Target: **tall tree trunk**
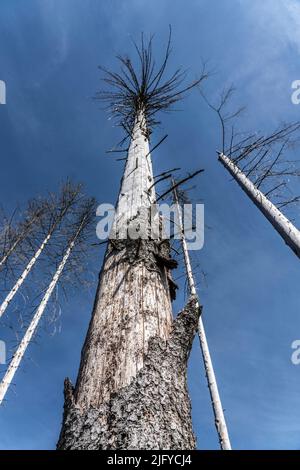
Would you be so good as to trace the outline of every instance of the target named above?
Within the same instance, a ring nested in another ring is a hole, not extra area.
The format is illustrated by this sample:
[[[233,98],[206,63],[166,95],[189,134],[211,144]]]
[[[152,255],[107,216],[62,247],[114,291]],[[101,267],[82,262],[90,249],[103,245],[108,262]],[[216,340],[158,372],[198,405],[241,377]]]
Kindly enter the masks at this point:
[[[91,322],[85,344],[76,387],[76,401],[83,406],[98,405],[109,398],[112,393],[129,383],[131,379],[143,365],[150,337],[157,335],[166,340],[169,334],[172,321],[172,313],[166,268],[158,267],[155,258],[155,243],[149,243],[142,240],[130,240],[124,232],[124,240],[112,240],[105,258]],[[128,154],[128,158],[119,196],[114,227],[117,233],[125,227],[125,232],[139,227],[144,228],[148,222],[150,208],[155,199],[153,188],[149,196],[148,189],[153,181],[151,160],[143,115],[141,114],[137,120]]]
[[[114,228],[118,234],[125,226],[125,232],[135,232],[136,236],[110,240],[105,256],[91,320],[82,353],[80,368],[75,388],[67,380],[65,390],[65,409],[58,449],[156,448],[193,448],[195,444],[191,423],[189,399],[186,386],[186,362],[195,329],[195,319],[199,313],[194,303],[188,314],[183,314],[183,320],[173,323],[170,291],[175,289],[169,273],[169,267],[174,265],[169,255],[169,241],[142,239],[141,232],[149,224],[151,205],[156,202],[147,130],[143,112],[139,112],[136,118],[117,205]],[[185,322],[185,336],[179,339],[177,329]],[[172,362],[173,370],[167,370]],[[171,354],[178,352],[178,357]]]
[[[35,314],[30,323],[23,338],[14,355],[2,380],[0,384],[0,405],[1,405],[5,397],[7,391],[12,382],[13,378],[19,367],[22,359],[31,340],[37,328],[41,318],[46,308],[52,294],[59,280],[65,266],[69,258],[79,235],[84,225],[84,219],[72,238],[60,263],[37,309]]]
[[[220,446],[222,450],[231,450],[231,446],[225,418],[215,375],[204,326],[202,319],[200,315],[198,323],[198,332],[200,344],[208,386],[210,394],[215,420],[215,424],[219,439]],[[184,230],[180,205],[179,204],[178,196],[176,188],[174,186],[174,197],[177,209],[178,221],[186,269],[189,287],[191,295],[196,298],[196,305],[198,305],[197,295],[193,273]]]
[[[288,246],[292,249],[295,254],[300,258],[300,232],[289,220],[250,180],[238,167],[232,160],[222,153],[219,153],[219,160],[253,202],[264,215],[280,235]]]

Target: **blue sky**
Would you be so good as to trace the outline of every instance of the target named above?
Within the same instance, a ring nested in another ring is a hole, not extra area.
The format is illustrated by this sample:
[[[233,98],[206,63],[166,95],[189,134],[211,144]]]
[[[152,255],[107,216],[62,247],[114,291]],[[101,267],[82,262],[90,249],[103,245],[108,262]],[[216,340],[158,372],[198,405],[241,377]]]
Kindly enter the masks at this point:
[[[170,65],[187,67],[193,79],[201,67],[201,59],[209,60],[209,66],[217,72],[206,85],[207,92],[213,97],[225,86],[234,82],[237,88],[236,101],[247,106],[242,125],[248,129],[270,129],[282,120],[297,120],[300,116],[300,107],[291,104],[291,83],[300,77],[299,63],[300,43],[300,2],[296,0],[205,0],[173,1],[115,0],[0,0],[0,78],[7,84],[7,104],[0,106],[1,181],[0,202],[8,211],[32,197],[54,189],[67,176],[84,182],[88,191],[100,202],[115,202],[123,165],[104,154],[123,136],[91,98],[100,87],[98,64],[115,68],[115,54],[132,50],[131,37],[138,38],[141,31],[155,34],[158,53],[166,42],[169,23],[173,29],[173,54]],[[194,198],[204,201],[206,222],[205,246],[197,255],[207,276],[207,285],[202,283],[199,291],[204,309],[203,318],[216,371],[233,447],[237,449],[297,449],[300,445],[300,367],[291,363],[291,342],[300,337],[299,292],[299,261],[217,162],[215,150],[220,146],[218,122],[200,99],[200,95],[195,92],[177,106],[179,112],[162,115],[162,126],[156,130],[154,140],[168,132],[169,138],[153,155],[155,172],[177,166],[190,170],[205,168],[205,172],[198,180]],[[93,298],[92,291],[81,295],[73,293],[63,305],[60,334],[51,335],[42,330],[36,343],[32,345],[5,404],[0,411],[0,449],[53,449],[59,433],[63,403],[63,378],[68,375],[75,381],[81,348],[90,316]],[[189,382],[193,411],[193,421],[200,449],[217,449],[218,445],[197,337],[189,365]],[[182,305],[184,300],[182,292],[174,306],[175,313]],[[95,253],[95,262],[101,267],[102,249]]]

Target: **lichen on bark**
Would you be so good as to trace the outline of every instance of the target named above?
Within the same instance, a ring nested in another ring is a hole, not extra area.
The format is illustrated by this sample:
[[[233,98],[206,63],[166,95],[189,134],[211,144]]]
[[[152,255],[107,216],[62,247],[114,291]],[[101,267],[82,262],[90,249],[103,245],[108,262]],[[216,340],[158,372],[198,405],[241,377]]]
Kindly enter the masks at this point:
[[[150,338],[148,350],[143,366],[129,384],[112,394],[109,400],[102,403],[97,407],[93,406],[83,409],[76,401],[74,394],[74,389],[69,379],[65,380],[65,399],[63,425],[57,448],[62,450],[147,449],[194,449],[196,445],[191,419],[191,406],[187,388],[187,363],[196,329],[200,311],[195,297],[191,297],[186,306],[178,315],[172,325],[171,332],[167,343],[157,336]]]

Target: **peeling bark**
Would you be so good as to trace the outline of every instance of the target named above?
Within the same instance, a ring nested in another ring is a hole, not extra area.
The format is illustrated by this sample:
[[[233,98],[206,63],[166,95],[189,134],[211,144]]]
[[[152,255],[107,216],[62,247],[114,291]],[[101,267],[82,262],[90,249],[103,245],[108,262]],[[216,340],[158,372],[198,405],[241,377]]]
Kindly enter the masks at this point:
[[[187,305],[178,315],[173,323],[169,339],[165,341],[157,335],[149,340],[148,350],[144,360],[143,366],[129,384],[110,396],[109,400],[103,402],[98,406],[91,405],[87,407],[83,407],[77,402],[73,387],[68,378],[65,382],[65,399],[63,425],[57,448],[63,450],[143,449],[194,449],[196,445],[195,437],[193,433],[191,419],[191,407],[187,387],[187,362],[196,330],[200,312],[196,298],[192,296]]]

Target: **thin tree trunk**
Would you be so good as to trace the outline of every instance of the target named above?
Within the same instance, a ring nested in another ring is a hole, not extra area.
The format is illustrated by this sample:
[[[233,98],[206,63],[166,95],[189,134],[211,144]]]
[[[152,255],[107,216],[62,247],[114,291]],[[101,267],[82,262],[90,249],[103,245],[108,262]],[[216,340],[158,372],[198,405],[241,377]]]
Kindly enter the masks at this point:
[[[280,235],[286,243],[300,259],[300,232],[278,208],[264,195],[238,167],[231,159],[222,153],[219,153],[219,160],[253,202],[259,209]]]
[[[209,390],[215,419],[215,424],[219,439],[221,450],[231,450],[231,446],[225,418],[219,392],[212,362],[209,349],[204,326],[200,315],[198,323],[198,332],[200,344],[205,370]],[[181,211],[176,188],[173,189],[174,197],[177,209],[178,222],[181,235],[181,239],[189,287],[191,295],[197,297],[195,283],[190,258],[186,241],[183,224]],[[199,307],[199,303],[197,299],[197,304]]]
[[[68,379],[65,384],[65,404],[63,424],[58,444],[58,449],[132,449],[195,448],[195,440],[191,426],[190,405],[186,383],[186,364],[198,316],[198,310],[194,305],[185,311],[179,319],[173,322],[170,291],[174,288],[168,268],[172,262],[169,256],[169,242],[142,238],[138,232],[147,226],[150,219],[151,206],[155,201],[151,158],[147,131],[144,116],[142,112],[136,118],[117,205],[117,210],[113,228],[116,233],[123,229],[125,233],[124,239],[111,239],[102,268],[91,321],[83,349],[76,385],[74,390]],[[137,228],[137,236],[132,239],[127,234]],[[179,330],[184,334],[184,340],[179,334]]]
[[[34,255],[18,279],[13,287],[7,295],[0,307],[0,319],[5,312],[8,306],[31,271],[42,252],[50,239],[52,235],[52,230],[45,238],[39,248]]]
[[[77,194],[76,192],[68,199],[68,195],[65,195],[64,190],[68,189],[67,184],[62,191],[62,204],[63,204],[61,212],[57,215],[50,228],[47,235],[42,242],[40,246],[32,258],[29,262],[20,276],[13,287],[8,294],[0,306],[0,318],[2,317],[6,310],[8,306],[30,273],[38,259],[44,250],[50,239],[64,217],[73,203]]]
[[[12,382],[13,378],[19,367],[22,359],[31,340],[36,330],[49,301],[53,291],[54,290],[73,249],[84,222],[83,222],[77,230],[75,235],[70,242],[68,247],[48,287],[34,316],[31,321],[29,326],[9,365],[7,370],[0,384],[0,405],[1,405],[5,397],[7,391]]]

